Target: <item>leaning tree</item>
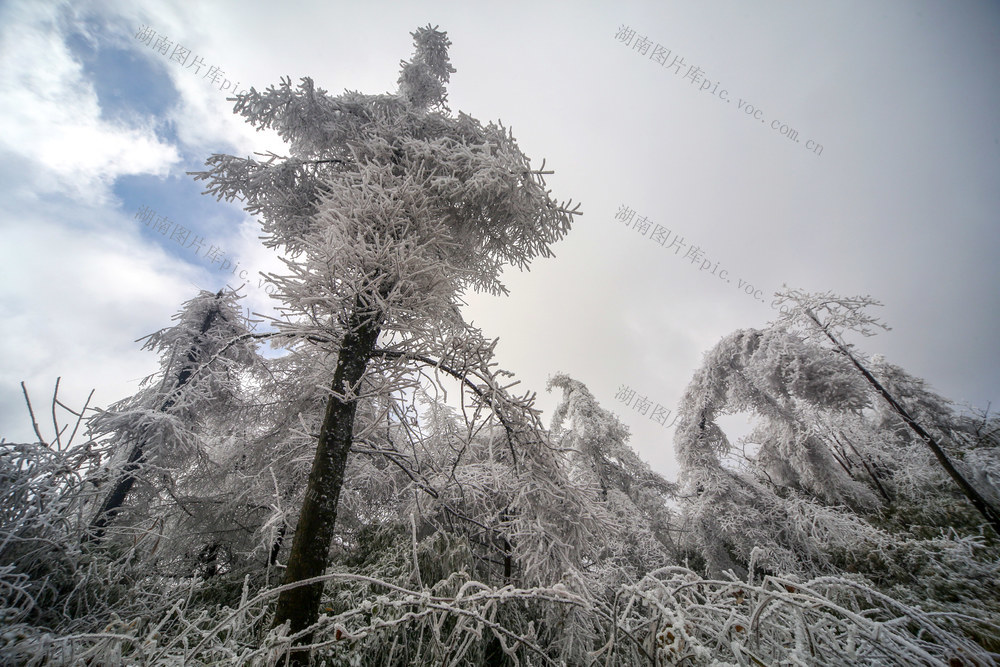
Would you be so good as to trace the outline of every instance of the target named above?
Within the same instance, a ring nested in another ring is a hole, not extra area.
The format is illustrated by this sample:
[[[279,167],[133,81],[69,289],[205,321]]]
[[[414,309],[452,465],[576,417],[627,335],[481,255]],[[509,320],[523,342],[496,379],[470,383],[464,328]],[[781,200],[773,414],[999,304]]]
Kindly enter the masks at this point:
[[[864,558],[884,559],[881,571],[918,550],[941,549],[955,556],[961,541],[919,541],[914,526],[925,523],[936,534],[945,526],[951,535],[979,533],[978,517],[992,524],[996,455],[977,429],[986,426],[955,415],[949,402],[926,389],[923,382],[879,358],[868,359],[841,338],[846,329],[869,336],[878,322],[863,310],[878,303],[867,297],[845,298],[830,294],[811,295],[791,289],[783,295],[783,317],[764,330],[746,329],[729,334],[708,353],[684,395],[675,440],[691,544],[712,571],[759,569],[784,572],[847,569],[854,572],[873,567]],[[720,415],[748,413],[758,421],[739,454],[718,423]],[[981,517],[962,511],[961,494],[967,496]],[[909,577],[914,570],[912,564],[900,576]],[[957,482],[953,490],[945,475]]]
[[[996,499],[997,491],[987,482],[988,489],[977,488],[949,455],[946,447],[961,444],[968,429],[950,410],[950,403],[926,389],[923,381],[912,377],[900,368],[879,359],[870,361],[843,340],[843,332],[850,331],[866,336],[874,335],[875,329],[890,329],[865,311],[868,307],[882,305],[869,296],[842,297],[829,293],[810,294],[799,290],[790,289],[780,294],[778,303],[789,303],[782,307],[782,323],[785,327],[802,329],[807,335],[825,343],[829,342],[833,351],[851,364],[878,397],[877,404],[885,416],[884,423],[898,422],[912,435],[912,439],[923,443],[930,451],[942,469],[996,534],[1000,536],[1000,504]]]
[[[451,73],[447,34],[429,26],[412,33],[416,49],[412,61],[402,63],[397,92],[372,96],[350,91],[333,97],[304,77],[296,89],[289,78],[261,93],[254,89],[236,98],[235,111],[259,129],[272,128],[289,144],[286,158],[271,153],[264,161],[217,154],[208,159],[209,170],[195,174],[208,182],[207,192],[221,199],[241,199],[249,213],[260,216],[267,246],[285,250],[287,273],[269,276],[283,317],[273,323],[293,354],[330,362],[325,405],[315,438],[315,452],[283,582],[289,585],[324,574],[347,461],[353,442],[366,436],[367,420],[356,423],[359,402],[408,387],[403,365],[427,364],[450,369],[471,392],[498,414],[513,452],[519,447],[545,448],[530,434],[539,432],[529,401],[514,400],[506,394],[489,362],[486,345],[462,322],[458,308],[467,289],[506,294],[499,275],[507,264],[523,269],[536,257],[552,256],[549,246],[567,234],[576,209],[552,200],[540,169],[533,169],[508,129],[497,123],[483,124],[462,112],[454,116],[446,105],[446,85]],[[306,641],[317,617],[323,583],[313,582],[282,591],[273,622],[276,627],[290,621],[290,631]]]
[[[203,436],[209,420],[229,412],[237,402],[244,371],[258,364],[259,359],[238,305],[239,296],[233,291],[221,290],[215,294],[204,291],[184,304],[175,316],[176,324],[144,337],[144,349],[160,352],[160,372],[146,378],[140,391],[92,417],[88,426],[96,437],[106,436],[119,455],[120,462],[90,523],[86,541],[100,541],[110,523],[121,511],[145,469],[176,470],[205,454]]]

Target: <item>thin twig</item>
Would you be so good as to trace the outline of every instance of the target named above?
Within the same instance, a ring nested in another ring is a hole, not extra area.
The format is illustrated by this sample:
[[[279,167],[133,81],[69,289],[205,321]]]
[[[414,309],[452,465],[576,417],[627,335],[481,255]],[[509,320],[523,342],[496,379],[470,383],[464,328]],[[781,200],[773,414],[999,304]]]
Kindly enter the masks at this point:
[[[22,388],[30,415],[33,428],[41,444],[48,446],[41,434],[34,414],[26,388],[24,381],[20,383]]]

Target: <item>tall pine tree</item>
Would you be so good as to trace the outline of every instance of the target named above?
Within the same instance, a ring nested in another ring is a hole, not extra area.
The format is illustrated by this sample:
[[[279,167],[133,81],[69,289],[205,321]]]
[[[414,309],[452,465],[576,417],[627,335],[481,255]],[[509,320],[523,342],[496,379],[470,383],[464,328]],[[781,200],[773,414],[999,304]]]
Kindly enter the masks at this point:
[[[447,346],[468,336],[457,309],[467,288],[505,294],[499,275],[506,264],[525,268],[533,258],[552,255],[549,246],[568,232],[575,210],[551,200],[543,179],[544,170],[533,169],[507,129],[493,122],[485,126],[466,114],[450,115],[444,90],[451,73],[446,34],[428,26],[413,33],[416,50],[412,61],[402,63],[398,92],[372,96],[349,91],[334,98],[305,78],[295,90],[288,79],[262,93],[254,90],[239,97],[235,109],[257,128],[274,128],[289,145],[289,157],[272,156],[266,163],[219,154],[209,159],[210,170],[197,175],[209,182],[208,192],[227,199],[244,198],[248,212],[260,215],[268,245],[284,248],[290,257],[287,275],[271,276],[286,317],[275,326],[291,340],[294,354],[312,354],[297,344],[306,342],[336,357],[304,502],[298,521],[284,580],[287,585],[324,574],[348,455],[356,436],[357,403],[371,393],[387,395],[394,387],[366,384],[373,358],[398,361],[438,358],[450,353]],[[278,601],[274,625],[290,622],[290,632],[302,632],[317,619],[322,583],[285,589]],[[486,404],[495,403],[500,387],[483,385],[478,393]],[[508,420],[508,434],[514,443],[525,431]]]

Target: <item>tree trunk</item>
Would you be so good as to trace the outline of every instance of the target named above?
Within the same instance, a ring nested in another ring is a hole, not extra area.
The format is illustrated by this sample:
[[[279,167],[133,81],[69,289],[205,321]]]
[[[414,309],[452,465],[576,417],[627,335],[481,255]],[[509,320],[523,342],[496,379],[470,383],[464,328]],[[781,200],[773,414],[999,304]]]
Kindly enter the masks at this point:
[[[347,459],[353,438],[353,428],[357,405],[356,400],[345,400],[341,397],[357,388],[365,371],[380,332],[381,314],[365,305],[360,295],[356,301],[339,354],[331,389],[335,393],[329,397],[303,504],[296,528],[284,578],[283,585],[322,575],[326,570]],[[285,590],[278,597],[273,628],[290,621],[290,635],[311,626],[318,618],[323,582]],[[306,655],[292,653],[292,664],[307,664]],[[311,635],[298,640],[300,644],[309,643]]]
[[[91,524],[88,532],[85,536],[85,541],[99,541],[103,536],[105,527],[118,512],[135,482],[134,472],[138,469],[140,460],[142,456],[142,445],[136,445],[130,454],[119,478],[112,490],[106,497]]]
[[[268,561],[268,565],[272,566],[276,565],[278,556],[281,548],[286,530],[284,523],[279,529],[277,536],[272,545]]]

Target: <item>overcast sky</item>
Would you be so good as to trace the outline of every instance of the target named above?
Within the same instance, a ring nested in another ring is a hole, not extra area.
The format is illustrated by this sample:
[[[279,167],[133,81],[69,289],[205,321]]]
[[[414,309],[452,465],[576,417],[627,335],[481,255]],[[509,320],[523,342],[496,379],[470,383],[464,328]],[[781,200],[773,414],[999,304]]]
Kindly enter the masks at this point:
[[[507,272],[508,297],[471,296],[465,316],[499,342],[499,361],[538,394],[547,419],[558,398],[543,391],[548,376],[563,371],[582,381],[633,430],[632,444],[656,469],[674,478],[671,417],[663,427],[614,397],[623,384],[672,412],[705,351],[734,329],[763,326],[775,316],[772,293],[784,284],[813,291],[871,295],[885,303],[879,314],[894,330],[862,342],[862,350],[883,354],[958,403],[1000,405],[998,254],[1000,232],[1000,5],[992,2],[353,2],[56,2],[17,0],[0,3],[0,296],[5,323],[0,366],[0,435],[18,442],[32,437],[18,382],[25,380],[37,408],[45,409],[58,375],[63,401],[77,407],[92,387],[102,408],[138,390],[138,380],[157,369],[157,359],[133,341],[161,327],[199,288],[216,291],[248,268],[247,304],[252,311],[269,308],[256,273],[280,268],[273,254],[260,246],[256,221],[232,204],[216,202],[185,171],[201,169],[211,153],[288,152],[274,133],[256,133],[233,115],[228,92],[308,76],[327,91],[395,92],[400,60],[412,56],[412,30],[431,23],[447,31],[452,43],[451,109],[512,127],[522,151],[555,172],[547,181],[557,199],[581,201],[583,213],[552,259],[538,260],[529,273]],[[153,211],[171,225],[166,235],[136,219],[139,210]]]

